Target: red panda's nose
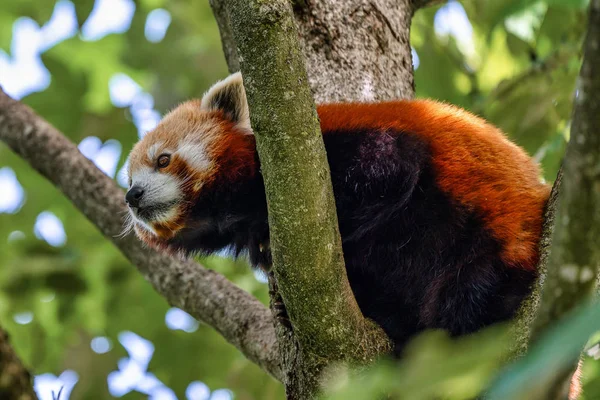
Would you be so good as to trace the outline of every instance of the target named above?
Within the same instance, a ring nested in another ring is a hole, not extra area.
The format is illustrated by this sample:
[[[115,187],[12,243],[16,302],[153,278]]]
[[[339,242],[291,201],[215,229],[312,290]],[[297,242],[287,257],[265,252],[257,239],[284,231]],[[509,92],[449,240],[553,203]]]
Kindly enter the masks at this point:
[[[137,186],[133,186],[126,194],[125,199],[127,204],[128,204],[132,207],[139,207],[139,204],[142,197],[144,193],[144,191],[141,187]]]

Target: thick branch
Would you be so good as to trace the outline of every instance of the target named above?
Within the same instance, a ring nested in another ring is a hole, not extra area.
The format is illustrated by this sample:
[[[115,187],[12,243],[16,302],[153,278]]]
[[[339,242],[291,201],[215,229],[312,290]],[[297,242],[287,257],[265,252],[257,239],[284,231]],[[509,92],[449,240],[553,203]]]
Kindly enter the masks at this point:
[[[414,85],[411,50],[409,43],[410,33],[410,22],[414,7],[410,0],[292,0],[300,45],[305,59],[309,82],[316,101],[320,103],[343,101],[387,100],[402,98],[412,98],[414,94]],[[236,44],[232,37],[229,19],[224,5],[228,0],[210,0],[222,37],[222,43],[230,71],[236,71],[240,68],[235,56]]]
[[[38,400],[32,385],[31,376],[27,369],[23,365],[19,358],[15,353],[9,342],[8,334],[0,327],[0,398],[4,400]]]
[[[27,107],[12,99],[0,90],[0,139],[60,189],[88,219],[94,223],[106,237],[110,239],[169,303],[182,309],[213,327],[252,361],[256,363],[276,378],[281,379],[281,373],[275,333],[270,312],[256,299],[230,282],[226,278],[191,261],[180,261],[143,247],[140,241],[131,235],[121,239],[117,238],[122,228],[122,217],[126,212],[122,190],[78,151],[77,147],[53,127]]]
[[[320,362],[310,368],[316,376],[325,361],[348,360],[370,361],[381,352],[389,349],[388,339],[380,328],[363,317],[354,298],[346,276],[329,169],[314,103],[308,84],[303,55],[300,49],[291,6],[287,0],[231,0],[228,4],[232,29],[238,48],[248,99],[252,124],[257,137],[257,144],[267,195],[271,244],[276,279],[302,351]],[[304,399],[313,394],[307,392]]]
[[[238,55],[232,32],[228,13],[226,9],[225,0],[209,0],[214,15],[219,29],[223,50],[229,71],[232,73],[240,70]]]
[[[578,82],[571,129],[571,135],[564,162],[564,176],[556,212],[556,227],[554,231],[545,281],[539,308],[533,327],[531,340],[535,341],[550,325],[561,318],[583,302],[591,298],[593,294],[600,265],[600,249],[597,244],[600,233],[600,0],[591,0],[590,10],[583,62]],[[564,398],[564,390],[569,387],[564,382],[576,368],[573,364],[571,371],[561,371],[563,380],[557,384],[545,398]]]

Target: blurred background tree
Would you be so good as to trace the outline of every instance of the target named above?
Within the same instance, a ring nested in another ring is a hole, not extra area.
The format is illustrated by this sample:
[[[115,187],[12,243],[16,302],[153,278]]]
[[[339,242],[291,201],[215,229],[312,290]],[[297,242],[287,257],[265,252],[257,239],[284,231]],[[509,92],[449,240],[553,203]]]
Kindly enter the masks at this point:
[[[167,304],[109,242],[54,187],[0,143],[0,322],[11,335],[14,348],[36,376],[35,383],[41,399],[52,399],[52,392],[64,387],[61,399],[151,398],[156,399],[282,399],[283,387],[247,360],[213,330]],[[79,145],[81,152],[122,185],[127,154],[139,137],[154,126],[165,111],[187,98],[196,97],[227,73],[218,32],[208,1],[160,0],[3,0],[0,10],[0,84],[8,94],[23,101]],[[429,97],[451,102],[491,120],[542,163],[547,181],[553,181],[567,142],[576,78],[579,70],[587,0],[470,0],[462,2],[452,1],[416,12],[411,31],[417,97]],[[242,261],[234,262],[222,256],[200,260],[205,266],[216,269],[266,303],[267,295],[263,277],[252,273]],[[600,354],[593,340],[584,367],[584,396],[588,399],[600,398],[600,365],[592,356]],[[451,377],[441,374],[445,384],[472,382],[475,368],[485,375],[485,363],[498,363],[498,355],[490,345],[480,363],[464,358],[473,368],[453,368]],[[424,353],[420,362],[437,364],[439,360]],[[421,341],[434,340],[442,350],[446,339],[435,337]],[[449,350],[445,353],[447,359],[457,356]]]

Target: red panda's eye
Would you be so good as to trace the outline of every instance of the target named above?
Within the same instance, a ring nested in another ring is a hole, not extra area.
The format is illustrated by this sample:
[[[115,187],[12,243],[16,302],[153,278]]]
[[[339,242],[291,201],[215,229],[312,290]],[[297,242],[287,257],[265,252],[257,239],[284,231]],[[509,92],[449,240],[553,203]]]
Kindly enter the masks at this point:
[[[158,168],[164,168],[168,166],[170,162],[170,156],[166,154],[164,154],[158,157],[157,164]]]

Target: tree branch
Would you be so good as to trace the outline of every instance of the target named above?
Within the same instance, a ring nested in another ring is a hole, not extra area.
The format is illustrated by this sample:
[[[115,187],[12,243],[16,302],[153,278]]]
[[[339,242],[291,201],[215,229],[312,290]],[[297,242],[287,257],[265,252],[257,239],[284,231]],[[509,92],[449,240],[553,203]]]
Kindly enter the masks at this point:
[[[9,335],[0,327],[0,398],[4,400],[37,400],[38,398],[33,388],[29,371],[26,369],[14,351],[9,342]]]
[[[582,303],[589,300],[593,295],[600,266],[600,250],[597,245],[600,234],[600,134],[598,130],[600,126],[600,0],[592,0],[590,4],[587,36],[585,42],[583,62],[578,80],[571,130],[571,135],[564,161],[564,177],[556,211],[556,228],[553,233],[545,281],[543,286],[539,308],[533,326],[530,342],[536,341],[546,329]],[[556,372],[559,377],[555,386],[550,388],[544,398],[566,398],[565,390],[569,388],[568,381],[576,367],[575,363],[570,369]]]
[[[191,261],[180,261],[143,246],[132,234],[122,239],[116,238],[122,230],[122,216],[127,212],[123,198],[123,191],[107,176],[95,167],[93,163],[82,155],[74,144],[26,106],[12,99],[0,89],[0,139],[45,177],[55,184],[74,204],[135,265],[142,274],[169,303],[180,308],[213,327],[228,341],[235,346],[247,357],[279,380],[282,376],[275,333],[270,312],[256,299],[219,274]]]
[[[230,73],[236,72],[240,70],[240,68],[237,50],[231,29],[229,17],[225,4],[225,0],[209,0],[214,15],[219,29],[221,39],[222,47],[228,67]]]
[[[540,303],[541,295],[545,280],[555,224],[556,210],[558,202],[558,197],[562,186],[563,170],[562,166],[559,170],[544,212],[544,223],[542,229],[542,234],[539,246],[540,252],[540,260],[537,267],[538,277],[533,288],[532,292],[523,303],[520,308],[519,312],[512,326],[514,340],[510,358],[515,359],[524,356],[527,352],[532,329]]]
[[[251,120],[257,139],[257,145],[266,192],[269,215],[270,236],[275,276],[294,329],[294,337],[299,343],[304,361],[300,364],[293,363],[283,367],[306,380],[295,387],[299,390],[292,398],[311,398],[318,389],[318,377],[326,363],[338,361],[371,361],[381,352],[389,350],[389,342],[380,327],[362,316],[348,282],[343,258],[330,173],[315,107],[308,81],[291,7],[288,0],[230,0],[228,4],[232,31],[237,44],[250,110]]]
[[[593,0],[590,4],[590,15],[583,62],[578,82],[571,129],[571,135],[564,161],[564,179],[557,205],[556,218],[557,226],[554,232],[542,297],[533,331],[532,341],[550,325],[583,301],[592,296],[600,261],[600,252],[597,241],[600,236],[600,135],[598,131],[600,124],[600,0]]]

